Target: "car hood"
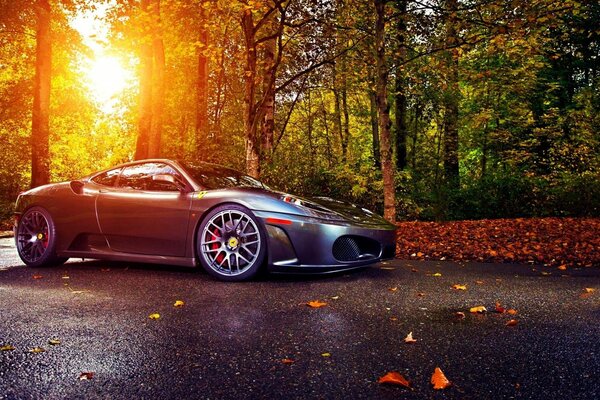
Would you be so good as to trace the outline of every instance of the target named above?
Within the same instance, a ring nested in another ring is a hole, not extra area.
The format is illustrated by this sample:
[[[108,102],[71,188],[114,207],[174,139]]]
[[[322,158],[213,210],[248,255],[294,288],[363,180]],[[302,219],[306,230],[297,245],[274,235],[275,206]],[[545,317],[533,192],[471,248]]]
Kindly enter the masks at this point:
[[[368,210],[352,203],[338,200],[328,197],[311,197],[309,200],[330,211],[343,217],[348,220],[358,223],[372,225],[392,225],[380,216]]]

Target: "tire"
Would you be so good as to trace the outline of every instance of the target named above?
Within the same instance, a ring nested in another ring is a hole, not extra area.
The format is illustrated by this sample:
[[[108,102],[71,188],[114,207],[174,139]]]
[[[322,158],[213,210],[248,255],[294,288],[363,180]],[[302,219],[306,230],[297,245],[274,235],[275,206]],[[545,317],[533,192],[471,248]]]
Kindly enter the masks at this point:
[[[57,240],[55,224],[49,212],[38,205],[27,210],[20,218],[16,229],[15,242],[18,254],[21,259],[27,266],[34,267],[45,267],[54,266],[62,264],[68,260],[68,258],[57,257],[55,252]]]
[[[261,224],[251,211],[245,207],[233,204],[227,204],[218,207],[209,212],[202,221],[198,229],[196,244],[197,255],[203,268],[212,276],[223,281],[241,281],[250,279],[258,273],[265,259],[266,251],[266,235]]]

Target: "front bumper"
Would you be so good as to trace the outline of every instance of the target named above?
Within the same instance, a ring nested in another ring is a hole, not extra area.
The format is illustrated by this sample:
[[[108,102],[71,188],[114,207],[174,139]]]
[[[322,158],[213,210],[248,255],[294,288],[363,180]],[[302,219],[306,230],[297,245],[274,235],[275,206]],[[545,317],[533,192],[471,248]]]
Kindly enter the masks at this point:
[[[329,221],[300,216],[256,211],[255,214],[264,224],[268,238],[268,268],[274,272],[288,272],[292,273],[303,272],[320,273],[342,271],[367,266],[382,260],[394,257],[396,240],[395,229],[394,225],[363,225],[347,222]]]

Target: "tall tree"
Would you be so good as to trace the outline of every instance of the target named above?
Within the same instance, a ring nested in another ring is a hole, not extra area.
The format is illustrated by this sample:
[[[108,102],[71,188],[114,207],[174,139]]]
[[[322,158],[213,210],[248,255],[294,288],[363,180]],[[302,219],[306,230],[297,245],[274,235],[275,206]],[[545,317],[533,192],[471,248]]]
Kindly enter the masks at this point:
[[[406,75],[404,71],[406,67],[405,65],[407,57],[407,25],[406,21],[407,17],[408,0],[396,0],[397,14],[396,34],[398,45],[396,61],[395,92],[395,121],[396,143],[396,167],[399,171],[405,169],[407,165],[407,153],[406,146],[407,134],[407,93]]]
[[[384,192],[384,218],[393,223],[395,222],[396,216],[395,191],[395,169],[392,161],[391,138],[390,128],[391,124],[389,113],[389,106],[387,97],[388,71],[385,54],[386,53],[385,32],[385,8],[386,0],[374,0],[376,13],[375,32],[376,62],[376,94],[379,122],[381,165],[383,178]]]
[[[51,82],[51,9],[49,0],[36,0],[35,9],[37,19],[36,36],[36,51],[35,74],[32,117],[32,133],[31,137],[32,149],[32,171],[31,188],[48,183],[50,178],[49,129],[50,90]]]
[[[199,13],[200,23],[198,35],[198,67],[196,87],[196,94],[197,98],[196,109],[195,139],[196,145],[196,150],[198,154],[202,154],[204,150],[202,147],[203,139],[207,136],[209,128],[208,123],[209,73],[209,66],[208,47],[209,43],[208,18],[207,6],[209,4],[207,0],[201,0]]]
[[[459,167],[458,148],[459,144],[458,131],[459,96],[458,68],[459,54],[457,47],[459,43],[457,20],[458,0],[446,0],[446,12],[448,16],[446,26],[445,47],[446,45],[445,58],[447,71],[446,78],[446,90],[444,94],[444,135],[443,139],[444,143],[444,170],[447,183],[452,187],[458,188],[459,184]]]
[[[160,0],[141,0],[140,6],[143,20],[147,21],[148,29],[142,37],[140,53],[140,87],[139,102],[138,135],[136,146],[135,159],[140,159],[158,157],[160,152],[164,106],[165,86],[165,60],[164,47],[160,25]]]

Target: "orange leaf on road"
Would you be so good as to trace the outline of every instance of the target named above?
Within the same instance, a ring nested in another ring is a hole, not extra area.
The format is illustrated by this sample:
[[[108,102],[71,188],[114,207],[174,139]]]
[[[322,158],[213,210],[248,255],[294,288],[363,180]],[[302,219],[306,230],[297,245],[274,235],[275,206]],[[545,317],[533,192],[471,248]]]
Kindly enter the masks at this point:
[[[175,307],[183,307],[185,305],[184,301],[180,300],[176,300],[173,305]]]
[[[389,384],[401,386],[409,388],[411,388],[410,383],[410,382],[399,373],[395,371],[391,371],[393,372],[389,372],[383,376],[378,379],[378,383],[383,384]]]
[[[293,364],[294,362],[294,360],[289,358],[285,358],[280,361],[284,364]]]
[[[417,340],[413,338],[412,333],[411,331],[406,337],[404,340],[405,343],[416,343]]]
[[[450,386],[451,386],[451,382],[449,381],[441,370],[440,368],[436,367],[432,376],[431,380],[431,384],[432,384],[434,389],[439,390],[444,389]]]
[[[484,307],[486,306],[475,306],[477,307],[473,307],[468,310],[472,313],[483,313],[487,311],[488,310]]]
[[[496,312],[499,313],[505,313],[506,311],[507,310],[503,307],[501,305],[499,302],[496,302],[495,309]]]
[[[467,286],[465,285],[457,284],[455,284],[451,287],[456,290],[461,290],[465,291],[467,290]]]
[[[518,323],[518,321],[514,319],[509,320],[506,324],[506,326],[516,326]]]
[[[318,308],[326,306],[327,304],[326,302],[322,302],[318,300],[313,300],[315,301],[310,301],[305,304],[308,306],[314,308]]]
[[[507,313],[510,315],[515,315],[517,314],[517,310],[513,309],[509,309],[508,311],[507,309]]]
[[[93,379],[95,373],[93,372],[82,372],[79,377],[79,380],[89,380]]]

